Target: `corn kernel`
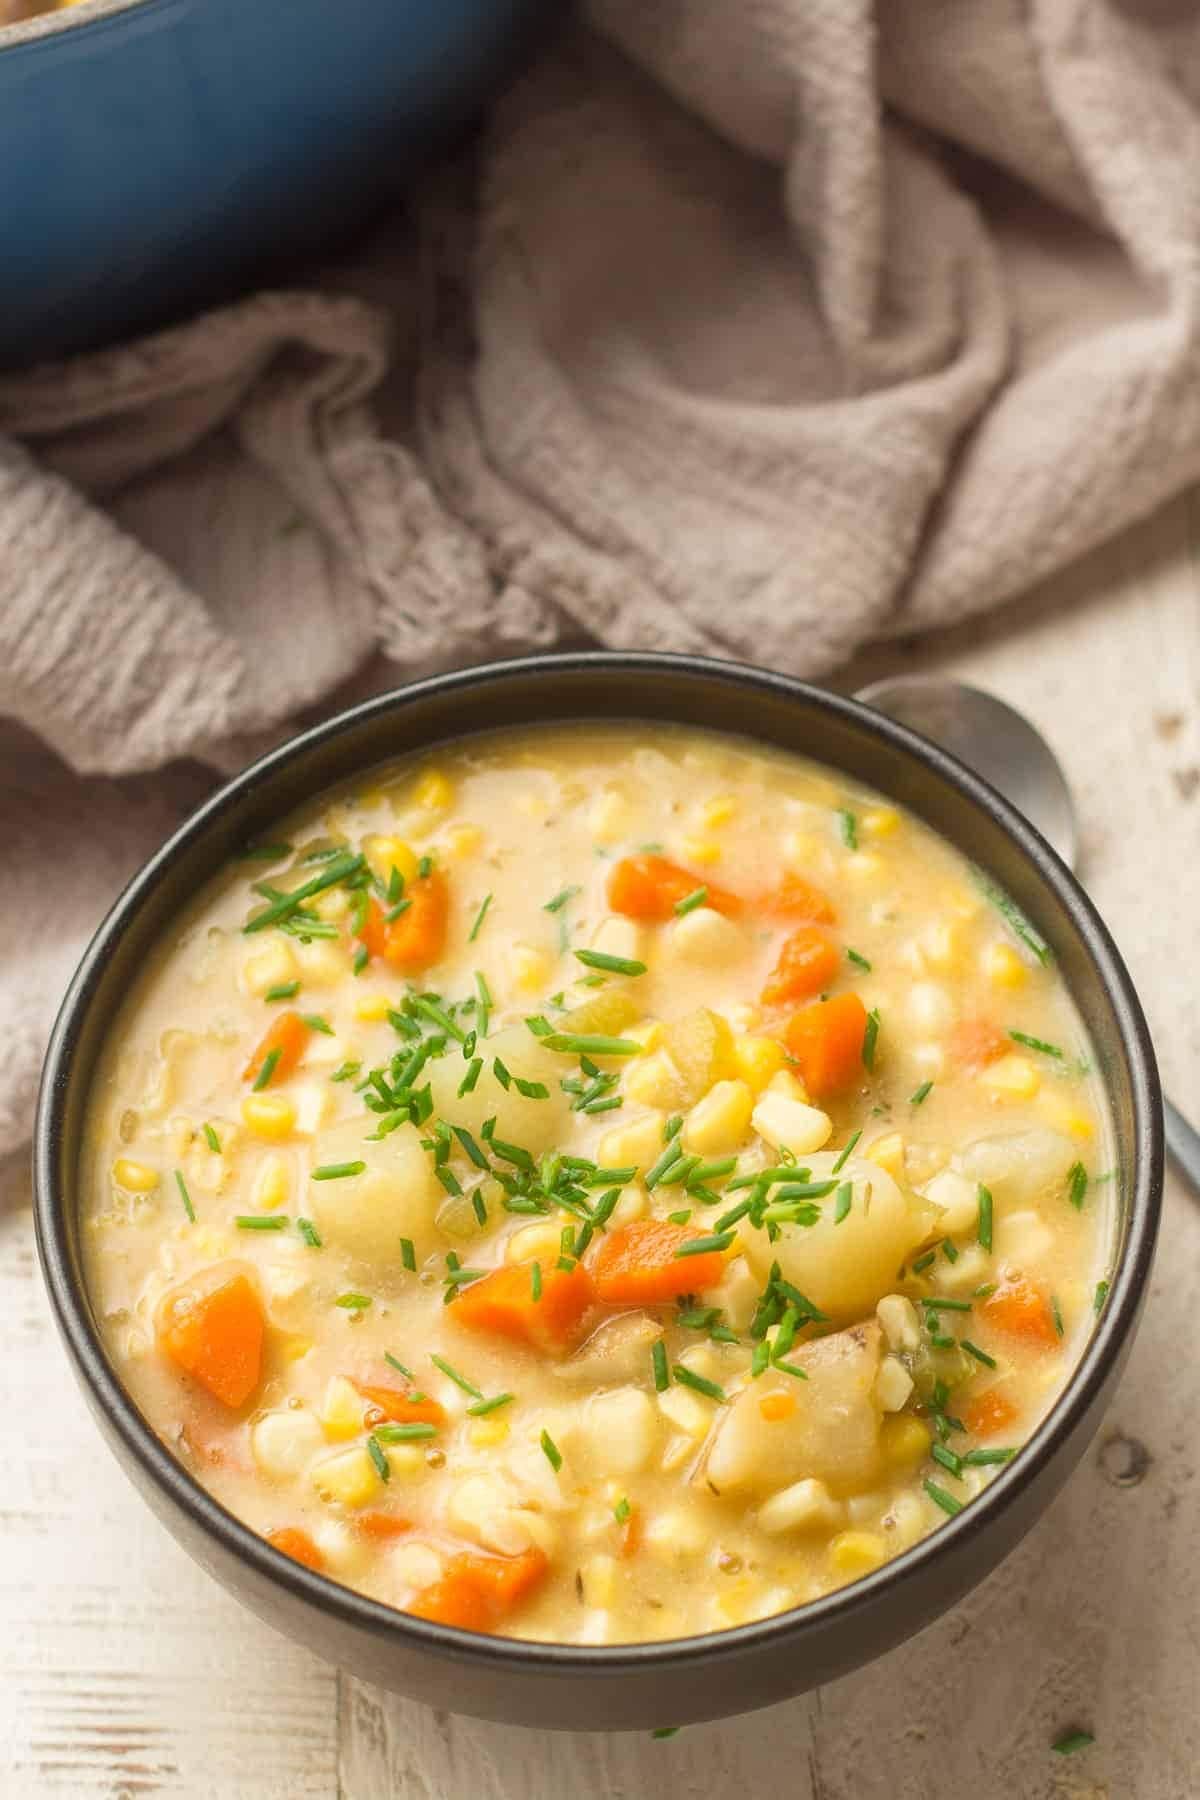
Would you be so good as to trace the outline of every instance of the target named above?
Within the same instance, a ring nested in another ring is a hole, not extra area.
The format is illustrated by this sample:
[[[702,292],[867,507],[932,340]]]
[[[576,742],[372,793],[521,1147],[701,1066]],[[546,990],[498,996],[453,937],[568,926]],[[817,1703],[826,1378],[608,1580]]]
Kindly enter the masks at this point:
[[[333,1441],[342,1441],[358,1436],[364,1429],[365,1402],[362,1395],[346,1377],[338,1375],[330,1378],[325,1389],[318,1417],[326,1437]]]
[[[820,837],[811,832],[794,830],[786,833],[782,843],[782,858],[788,868],[809,878],[819,880],[828,878],[832,871],[832,857],[828,847]]]
[[[718,829],[731,821],[740,807],[736,796],[729,794],[714,796],[700,807],[698,817],[703,828],[710,830]]]
[[[251,994],[261,997],[270,987],[288,983],[296,975],[296,961],[292,948],[283,937],[278,937],[245,960],[242,970],[243,987]]]
[[[362,1446],[354,1446],[320,1462],[311,1469],[311,1480],[320,1498],[327,1503],[353,1508],[361,1507],[373,1499],[382,1485],[380,1477],[366,1448]]]
[[[464,823],[454,827],[446,834],[445,843],[446,853],[455,860],[463,860],[480,852],[484,844],[484,832],[474,824]]]
[[[406,884],[416,879],[419,859],[410,845],[399,837],[389,834],[369,835],[363,842],[363,852],[372,871],[378,879],[386,885],[390,879],[392,868],[396,869]]]
[[[287,1160],[279,1154],[271,1154],[264,1158],[259,1169],[252,1192],[252,1198],[255,1208],[264,1212],[275,1211],[286,1204],[290,1193],[290,1174]]]
[[[366,993],[356,1000],[354,1008],[354,1019],[363,1022],[380,1022],[386,1019],[392,1003],[387,995],[380,993]]]
[[[994,942],[987,945],[982,954],[982,965],[984,974],[994,986],[1004,989],[1015,989],[1027,984],[1029,973],[1028,967],[1017,952],[1008,943]]]
[[[875,1140],[864,1152],[865,1157],[898,1179],[902,1178],[904,1171],[904,1159],[905,1145],[903,1135],[897,1131]]]
[[[621,1029],[620,1035],[637,1041],[641,1046],[641,1054],[648,1053],[656,1049],[662,1044],[664,1036],[664,1028],[661,1021],[654,1019],[646,1019]]]
[[[916,1466],[928,1455],[932,1439],[928,1428],[921,1420],[910,1414],[896,1413],[884,1419],[880,1434],[881,1449],[888,1464],[895,1468],[908,1468]]]
[[[709,1156],[722,1156],[737,1150],[747,1137],[755,1104],[754,1095],[748,1084],[740,1080],[723,1080],[717,1082],[701,1100],[694,1105],[685,1117],[682,1133],[687,1150]]]
[[[771,1094],[779,1094],[805,1105],[810,1104],[810,1097],[804,1085],[792,1070],[781,1067],[769,1080],[765,1091]]]
[[[836,1574],[853,1579],[866,1574],[879,1567],[886,1559],[886,1546],[880,1534],[858,1530],[846,1530],[832,1540],[829,1551],[831,1564]]]
[[[761,1583],[752,1577],[746,1576],[724,1584],[712,1601],[712,1606],[718,1628],[723,1624],[736,1625],[747,1623],[760,1616],[760,1608],[763,1591]]]
[[[710,866],[720,862],[723,853],[721,845],[712,839],[690,836],[681,840],[680,853],[685,862],[700,866]]]
[[[753,1107],[752,1120],[754,1128],[763,1139],[776,1148],[786,1148],[799,1155],[817,1151],[827,1142],[832,1132],[832,1121],[825,1113],[785,1094],[769,1088]]]
[[[422,774],[415,783],[412,796],[415,803],[427,811],[445,811],[453,803],[454,791],[451,781],[442,770],[431,769]]]
[[[545,1260],[548,1266],[552,1266],[560,1252],[560,1228],[555,1224],[539,1224],[529,1225],[518,1230],[508,1239],[505,1249],[505,1260],[511,1264],[527,1263],[536,1260]]]
[[[313,1339],[302,1334],[279,1334],[276,1338],[276,1345],[280,1355],[288,1362],[299,1361],[313,1349]]]
[[[1038,1070],[1029,1059],[1016,1054],[1008,1054],[985,1069],[979,1077],[980,1084],[994,1094],[1007,1098],[1032,1098],[1039,1090],[1041,1077]]]
[[[126,1158],[119,1158],[113,1163],[112,1176],[117,1185],[131,1192],[144,1193],[152,1192],[158,1187],[160,1179],[159,1173],[148,1165]]]
[[[900,824],[900,816],[896,808],[886,807],[868,809],[860,817],[858,822],[861,832],[868,837],[879,838],[891,836],[896,832]]]
[[[1083,1141],[1091,1139],[1095,1132],[1095,1120],[1056,1087],[1042,1089],[1037,1100],[1037,1111],[1046,1124],[1068,1136]]]
[[[773,1076],[782,1069],[784,1057],[782,1046],[775,1040],[764,1036],[742,1035],[734,1039],[734,1056],[738,1074],[756,1095],[761,1093]]]
[[[308,944],[297,944],[295,954],[300,979],[305,987],[328,987],[340,984],[349,975],[350,963],[347,952],[338,944],[328,940],[317,940]]]
[[[291,1133],[296,1123],[296,1111],[291,1101],[282,1096],[262,1093],[246,1095],[241,1104],[242,1119],[248,1130],[258,1137],[271,1141],[279,1141]]]
[[[643,1105],[668,1108],[675,1103],[681,1084],[679,1073],[674,1063],[664,1048],[634,1059],[624,1077],[622,1085],[627,1098]]]
[[[469,1443],[475,1448],[492,1448],[506,1441],[510,1434],[510,1426],[504,1419],[482,1418],[472,1422],[468,1431]]]
[[[545,987],[552,967],[551,961],[543,951],[529,945],[517,943],[509,949],[508,962],[511,979],[515,987],[522,991],[529,991]]]
[[[857,851],[849,854],[844,860],[843,869],[845,874],[856,881],[866,884],[878,881],[884,873],[887,866],[883,858],[870,851]]]
[[[597,1554],[588,1558],[580,1568],[579,1575],[583,1601],[589,1608],[611,1608],[615,1594],[616,1582],[616,1562],[610,1555]]]

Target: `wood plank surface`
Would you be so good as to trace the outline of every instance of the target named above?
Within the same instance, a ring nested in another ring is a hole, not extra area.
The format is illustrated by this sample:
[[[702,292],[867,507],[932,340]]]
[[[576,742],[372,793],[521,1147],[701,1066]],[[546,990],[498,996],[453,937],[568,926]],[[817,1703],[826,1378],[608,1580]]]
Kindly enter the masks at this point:
[[[4,1800],[138,1800],[144,1796],[261,1800],[638,1800],[668,1788],[674,1800],[783,1791],[792,1800],[1193,1800],[1200,1788],[1200,1426],[1194,1320],[1200,1293],[1200,1204],[1170,1181],[1163,1242],[1145,1322],[1111,1416],[1066,1490],[1005,1566],[943,1621],[883,1660],[802,1700],[665,1741],[597,1732],[570,1737],[476,1723],[400,1701],[340,1675],[251,1619],[177,1549],[118,1472],[85,1412],[54,1336],[36,1272],[24,1165],[0,1168],[0,1366],[9,1374],[0,1438],[0,1788]],[[871,653],[838,680],[847,689],[895,668],[946,669],[1000,693],[1034,717],[1064,761],[1080,803],[1085,879],[1127,958],[1148,1010],[1168,1086],[1195,1118],[1200,1103],[1200,498],[1190,495],[1000,615],[957,631]],[[1049,1754],[1051,1740],[1072,1724],[1095,1731],[1097,1746],[1069,1762]]]

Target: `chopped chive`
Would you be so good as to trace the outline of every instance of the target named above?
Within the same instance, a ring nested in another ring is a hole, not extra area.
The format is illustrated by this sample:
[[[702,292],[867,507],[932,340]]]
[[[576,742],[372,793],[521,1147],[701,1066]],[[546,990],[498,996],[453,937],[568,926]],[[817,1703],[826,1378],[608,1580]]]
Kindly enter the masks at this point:
[[[932,1080],[925,1080],[913,1093],[910,1097],[910,1104],[914,1107],[920,1106],[928,1096],[934,1084]]]
[[[361,1069],[361,1063],[357,1061],[346,1061],[341,1064],[337,1070],[333,1072],[330,1078],[332,1082],[341,1082],[353,1080],[357,1077]]]
[[[1049,1042],[1016,1030],[1010,1030],[1008,1034],[1011,1039],[1019,1044],[1056,1060],[1065,1062],[1066,1058],[1062,1049]]]
[[[953,1243],[951,1239],[947,1238],[942,1241],[941,1248],[946,1260],[953,1265],[959,1259],[959,1252]]]
[[[1017,1455],[1016,1448],[978,1448],[966,1453],[961,1459],[964,1465],[974,1467],[984,1467],[1004,1464]]]
[[[539,1260],[534,1260],[530,1268],[531,1291],[531,1299],[536,1303],[540,1301],[542,1297],[543,1286],[541,1266]]]
[[[862,1135],[862,1128],[858,1128],[852,1135],[841,1151],[831,1169],[831,1174],[835,1175],[839,1173],[852,1153]]]
[[[299,992],[300,983],[298,979],[282,983],[269,987],[265,992],[264,999],[269,1002],[284,1000],[292,998]]]
[[[432,1354],[430,1360],[436,1367],[462,1390],[477,1400],[484,1398],[482,1391],[439,1355]]]
[[[964,1338],[959,1341],[963,1350],[983,1365],[994,1370],[997,1366],[997,1360],[982,1350],[969,1339]]]
[[[431,1422],[414,1421],[412,1422],[382,1424],[376,1427],[374,1435],[383,1443],[403,1443],[430,1439],[437,1435],[437,1426]]]
[[[676,1248],[675,1257],[680,1258],[714,1252],[724,1252],[734,1240],[736,1234],[730,1230],[689,1240]]]
[[[281,1055],[281,1047],[275,1047],[268,1052],[253,1083],[253,1091],[259,1091],[265,1088],[270,1083]]]
[[[451,1130],[472,1163],[481,1170],[486,1171],[490,1170],[490,1164],[472,1134],[465,1127],[453,1126]]]
[[[1088,1186],[1088,1175],[1081,1161],[1076,1161],[1067,1172],[1067,1197],[1070,1204],[1077,1210],[1082,1210]]]
[[[624,1525],[631,1515],[631,1505],[627,1497],[623,1496],[613,1508],[613,1515],[616,1522],[620,1525]]]
[[[836,1193],[833,1217],[834,1224],[840,1224],[848,1215],[851,1209],[853,1192],[853,1184],[849,1181],[845,1181],[838,1186]]]
[[[501,1393],[473,1403],[466,1408],[467,1415],[473,1417],[480,1417],[485,1416],[512,1402],[515,1397],[510,1391]]]
[[[864,971],[871,972],[872,964],[867,958],[857,951],[848,947],[846,951],[847,960]]]
[[[795,1378],[804,1380],[808,1379],[807,1371],[799,1365],[779,1358],[771,1358],[771,1366],[777,1370]]]
[[[338,1307],[351,1312],[361,1312],[369,1309],[372,1304],[372,1298],[357,1292],[351,1291],[342,1294],[336,1298],[335,1303]]]
[[[947,1470],[956,1477],[961,1479],[964,1465],[964,1459],[940,1443],[934,1443],[930,1450],[931,1459]]]
[[[737,1165],[737,1156],[730,1156],[709,1161],[703,1162],[692,1172],[692,1182],[704,1183],[721,1178],[728,1174],[733,1173]]]
[[[1106,1280],[1102,1280],[1096,1284],[1093,1301],[1094,1312],[1098,1315],[1102,1310],[1110,1290],[1110,1283]]]
[[[474,1090],[483,1066],[482,1058],[476,1057],[471,1062],[465,1075],[457,1090],[458,1097],[463,1097]]]
[[[1051,1746],[1052,1753],[1062,1756],[1074,1754],[1092,1745],[1095,1741],[1095,1735],[1084,1730],[1072,1730],[1059,1737]]]
[[[670,1386],[670,1377],[665,1346],[661,1340],[657,1340],[654,1344],[652,1350],[652,1361],[655,1389],[659,1392],[665,1391]]]
[[[837,813],[841,838],[846,847],[852,851],[858,848],[857,816],[848,809],[840,808]]]
[[[318,1249],[323,1248],[323,1241],[317,1229],[311,1220],[300,1216],[296,1222],[298,1231],[309,1248]]]
[[[645,973],[647,966],[644,962],[607,953],[584,949],[572,952],[576,959],[589,968],[627,976],[638,976]]]
[[[936,1259],[936,1250],[930,1250],[914,1261],[912,1265],[912,1270],[914,1274],[922,1273],[933,1264]]]
[[[324,1016],[316,1013],[301,1014],[303,1022],[313,1030],[325,1035],[335,1035],[333,1028]]]
[[[640,1053],[645,1046],[635,1040],[600,1035],[560,1033],[552,1032],[542,1036],[541,1041],[546,1048],[561,1053],[594,1056],[628,1056]]]
[[[411,899],[405,898],[400,898],[390,905],[384,915],[384,921],[389,924],[393,922],[404,914],[412,905]]]
[[[941,1310],[968,1312],[972,1311],[972,1302],[968,1300],[932,1295],[922,1297],[921,1304],[929,1313],[935,1313]]]
[[[1052,1316],[1056,1332],[1060,1338],[1064,1336],[1065,1329],[1058,1298],[1054,1293],[1050,1301]]]
[[[993,1246],[993,1198],[990,1189],[979,1183],[977,1194],[978,1209],[977,1222],[977,1240],[982,1248],[990,1254]]]
[[[939,1332],[931,1332],[929,1340],[931,1345],[935,1348],[948,1350],[954,1348],[956,1340],[951,1335]]]
[[[360,945],[355,952],[352,962],[352,973],[356,976],[361,975],[369,960],[369,953],[365,945]]]
[[[203,1128],[204,1135],[210,1150],[217,1154],[221,1154],[222,1149],[220,1139],[211,1123],[206,1123]]]
[[[342,853],[331,860],[320,873],[299,887],[281,895],[263,910],[252,917],[243,927],[243,933],[251,934],[290,918],[305,900],[344,880],[364,867],[364,857],[360,854]]]
[[[472,944],[476,939],[482,926],[493,899],[492,893],[488,892],[481,903],[469,933],[467,941]]]
[[[868,1013],[861,1054],[864,1067],[871,1073],[874,1068],[877,1042],[880,1025],[880,1016],[877,1008]]]
[[[481,1188],[476,1188],[473,1192],[471,1197],[473,1210],[478,1223],[482,1226],[486,1226],[488,1219],[487,1206]]]
[[[289,1221],[285,1215],[276,1214],[266,1215],[254,1214],[256,1215],[236,1215],[234,1222],[239,1230],[281,1231],[287,1228]]]
[[[667,1217],[670,1222],[677,1225],[685,1225],[689,1223],[692,1216],[692,1208],[685,1208],[668,1214]],[[677,1250],[676,1255],[681,1253]]]
[[[311,1172],[311,1180],[318,1181],[341,1179],[357,1176],[365,1170],[367,1164],[362,1159],[336,1164],[322,1165]]]
[[[749,1213],[753,1202],[749,1199],[745,1199],[723,1214],[715,1222],[716,1230],[722,1231],[727,1229]]]
[[[650,1733],[652,1740],[666,1740],[672,1738],[679,1733],[681,1727],[676,1726],[672,1727],[656,1728]]]
[[[287,843],[275,843],[251,846],[237,853],[235,860],[240,862],[255,861],[274,862],[292,854],[293,846]]]
[[[557,895],[544,905],[543,910],[552,913],[558,913],[565,907],[572,898],[583,890],[577,886],[569,886],[562,889]]]
[[[701,885],[674,904],[674,912],[679,916],[683,916],[704,905],[708,901],[709,893],[707,885]]]
[[[416,1272],[415,1246],[412,1239],[408,1237],[401,1237],[400,1242],[402,1266],[410,1272]]]
[[[727,1398],[723,1389],[717,1384],[698,1374],[681,1364],[675,1364],[673,1371],[675,1382],[724,1404]]]
[[[376,1435],[373,1433],[367,1437],[367,1448],[372,1462],[382,1481],[386,1482],[390,1480],[391,1470],[386,1455],[381,1446]]]
[[[415,1379],[413,1371],[409,1368],[390,1352],[384,1352],[384,1360],[405,1378],[411,1381]]]
[[[427,879],[431,873],[433,868],[433,859],[431,855],[425,854],[419,860],[417,870],[418,879]]]
[[[930,1499],[946,1513],[952,1517],[956,1515],[963,1510],[963,1503],[951,1495],[931,1480],[927,1479],[922,1483],[924,1491]]]
[[[430,1020],[441,1031],[454,1038],[460,1045],[465,1042],[466,1034],[450,1017],[444,1009],[426,995],[416,995],[411,1002],[412,1008]]]
[[[192,1223],[196,1223],[196,1215],[184,1177],[181,1171],[176,1169],[174,1173],[176,1182],[187,1218]]]
[[[490,1020],[490,1012],[493,1002],[491,993],[485,976],[482,970],[475,971],[477,1037],[487,1037]]]
[[[540,1445],[549,1463],[556,1473],[562,1469],[563,1458],[554,1441],[547,1430],[543,1429],[540,1436]]]
[[[1005,893],[980,872],[976,870],[976,877],[985,896],[1005,920],[1011,930],[1036,957],[1044,965],[1052,961],[1052,954],[1048,945],[1040,936],[1021,910]]]

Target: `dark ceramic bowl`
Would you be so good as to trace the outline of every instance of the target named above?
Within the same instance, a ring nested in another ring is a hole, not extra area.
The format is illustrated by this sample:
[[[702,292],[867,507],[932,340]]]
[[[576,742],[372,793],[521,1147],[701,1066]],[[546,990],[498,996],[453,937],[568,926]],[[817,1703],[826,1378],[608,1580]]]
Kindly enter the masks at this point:
[[[1065,866],[1005,802],[943,752],[859,704],[762,671],[694,658],[618,654],[534,658],[438,677],[358,706],[260,760],[203,806],[133,881],[101,926],[70,987],[49,1048],[36,1131],[36,1209],[43,1268],[57,1319],[91,1408],[111,1446],[155,1512],[199,1562],[264,1619],[369,1681],[452,1710],[544,1728],[633,1728],[683,1724],[767,1705],[843,1674],[915,1633],[987,1576],[1042,1512],[1090,1443],[1124,1362],[1146,1290],[1159,1216],[1162,1174],[1161,1106],[1154,1058],[1141,1009],[1106,929]],[[1110,1098],[1117,1144],[1117,1221],[1109,1298],[1061,1398],[1016,1460],[956,1518],[864,1580],[791,1612],[716,1634],[624,1647],[580,1648],[485,1637],[418,1621],[311,1572],[272,1549],[205,1492],[156,1437],[123,1389],[102,1345],[81,1272],[76,1185],[84,1111],[98,1052],[129,985],[183,900],[235,851],[316,792],[380,762],[478,730],[546,722],[620,718],[673,721],[735,733],[827,762],[910,808],[1003,885],[1049,941],[1089,1030]]]

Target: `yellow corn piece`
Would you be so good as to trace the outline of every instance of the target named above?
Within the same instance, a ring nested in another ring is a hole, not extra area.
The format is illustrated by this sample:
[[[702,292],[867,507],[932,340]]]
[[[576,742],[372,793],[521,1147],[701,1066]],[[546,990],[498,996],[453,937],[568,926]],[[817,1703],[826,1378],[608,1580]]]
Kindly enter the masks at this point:
[[[884,1457],[891,1466],[898,1468],[908,1468],[920,1463],[928,1454],[931,1443],[931,1433],[923,1422],[911,1414],[898,1413],[885,1418],[881,1426],[880,1441]]]
[[[993,942],[986,946],[982,955],[982,965],[984,974],[994,986],[1007,990],[1018,988],[1027,984],[1029,973],[1027,965],[1011,945],[1003,942]]]
[[[683,860],[687,863],[699,866],[710,866],[720,862],[723,853],[720,844],[709,838],[690,836],[680,841],[680,852]]]
[[[484,1418],[473,1421],[468,1430],[468,1439],[473,1448],[488,1448],[495,1447],[506,1441],[510,1434],[510,1426],[505,1420],[491,1418]]]
[[[275,1211],[286,1204],[290,1193],[290,1176],[287,1162],[282,1155],[272,1154],[263,1159],[252,1192],[253,1203],[257,1209],[266,1212]]]
[[[706,1095],[691,1108],[685,1118],[683,1136],[688,1150],[704,1155],[725,1155],[740,1148],[748,1135],[755,1097],[749,1085],[741,1080],[723,1080],[716,1082]]]
[[[524,1227],[517,1231],[508,1239],[505,1249],[505,1260],[511,1264],[530,1263],[537,1260],[543,1261],[547,1267],[552,1267],[560,1252],[560,1227],[554,1224],[539,1224]]]
[[[131,1192],[149,1193],[158,1187],[160,1179],[159,1173],[151,1167],[128,1158],[119,1158],[113,1163],[112,1176],[117,1185]]]
[[[896,809],[890,807],[871,808],[860,816],[859,825],[861,832],[868,837],[879,838],[890,836],[896,832],[900,824],[900,815]]]
[[[445,836],[445,852],[455,860],[463,860],[478,853],[482,849],[484,842],[484,832],[477,826],[468,822],[454,826]]]
[[[356,1000],[354,1008],[354,1019],[363,1022],[380,1022],[386,1019],[393,1002],[387,995],[380,993],[366,993]]]
[[[254,1135],[269,1141],[278,1141],[288,1136],[294,1128],[296,1117],[295,1106],[284,1096],[252,1093],[243,1098],[241,1109],[243,1122]]]
[[[353,1508],[361,1507],[374,1497],[383,1483],[366,1448],[362,1446],[354,1446],[320,1462],[311,1470],[311,1480],[320,1498],[327,1503]]]
[[[363,841],[363,852],[373,872],[380,881],[388,883],[392,868],[396,869],[406,884],[416,879],[419,859],[410,845],[399,837],[389,834],[370,835]]]
[[[872,1161],[898,1179],[903,1175],[904,1167],[905,1141],[902,1133],[894,1132],[875,1140],[863,1153],[867,1159]]]
[[[773,1076],[783,1068],[784,1056],[782,1046],[775,1040],[764,1036],[742,1035],[734,1038],[733,1052],[738,1075],[756,1094],[761,1093]]]
[[[338,1375],[330,1378],[326,1386],[318,1416],[326,1437],[334,1441],[342,1441],[360,1435],[364,1428],[365,1403],[363,1397],[346,1377]]]
[[[547,982],[553,965],[545,953],[534,946],[518,943],[512,946],[508,954],[508,961],[513,985],[519,990],[527,992],[543,988]]]
[[[886,1558],[886,1546],[880,1534],[865,1531],[849,1530],[837,1535],[830,1544],[830,1562],[836,1573],[849,1578],[859,1577],[879,1567]]]
[[[313,1347],[313,1339],[302,1334],[280,1334],[275,1341],[281,1356],[288,1361],[297,1361],[309,1353]]]
[[[1086,1110],[1056,1087],[1042,1088],[1037,1100],[1037,1110],[1040,1117],[1052,1128],[1081,1141],[1086,1141],[1095,1136],[1095,1120]]]
[[[700,807],[698,816],[701,824],[705,829],[712,830],[718,829],[731,821],[738,811],[738,801],[735,795],[723,794],[714,797]]]
[[[1041,1078],[1039,1072],[1029,1059],[1016,1054],[1008,1054],[984,1070],[979,1077],[980,1084],[994,1094],[1007,1098],[1032,1098],[1039,1090]]]
[[[453,784],[443,771],[432,768],[421,775],[414,786],[413,797],[416,804],[426,810],[439,811],[448,809],[453,802],[454,794]]]

